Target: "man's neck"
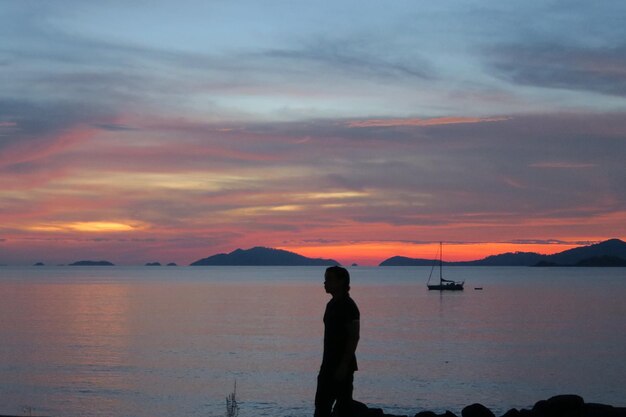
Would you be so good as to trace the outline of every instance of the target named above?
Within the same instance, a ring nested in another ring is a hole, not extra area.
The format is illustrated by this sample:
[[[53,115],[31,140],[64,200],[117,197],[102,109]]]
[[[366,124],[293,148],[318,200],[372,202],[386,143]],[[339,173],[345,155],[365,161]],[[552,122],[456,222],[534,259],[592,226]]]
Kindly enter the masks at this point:
[[[341,291],[331,294],[333,300],[337,300],[348,296],[349,295],[348,291]]]

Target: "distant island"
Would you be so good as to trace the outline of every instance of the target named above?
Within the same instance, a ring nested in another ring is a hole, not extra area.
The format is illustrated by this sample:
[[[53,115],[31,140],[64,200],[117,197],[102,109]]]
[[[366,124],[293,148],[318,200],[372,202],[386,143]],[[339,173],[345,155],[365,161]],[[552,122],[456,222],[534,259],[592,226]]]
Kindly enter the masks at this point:
[[[44,266],[46,265],[42,262],[38,262],[33,265],[34,266]]]
[[[551,255],[545,255],[532,252],[523,252],[507,253],[489,256],[479,260],[455,262],[443,262],[444,265],[455,266],[530,266],[545,267],[564,266],[587,267],[626,267],[626,242],[619,239],[611,239],[595,244],[571,249]],[[431,266],[439,262],[438,260],[413,258],[394,256],[380,263],[379,266]]]
[[[326,266],[339,265],[339,263],[332,259],[310,258],[291,252],[283,250],[263,247],[254,247],[246,250],[242,249],[238,249],[227,254],[218,254],[201,259],[190,264],[192,266],[289,266]]]
[[[157,262],[149,262],[144,265],[146,266],[161,266],[161,263]]]
[[[172,262],[171,262],[166,265],[167,266],[178,266],[176,263]]]
[[[81,260],[83,261],[79,261],[69,264],[69,266],[114,266],[114,264],[108,261],[103,260],[101,261]]]

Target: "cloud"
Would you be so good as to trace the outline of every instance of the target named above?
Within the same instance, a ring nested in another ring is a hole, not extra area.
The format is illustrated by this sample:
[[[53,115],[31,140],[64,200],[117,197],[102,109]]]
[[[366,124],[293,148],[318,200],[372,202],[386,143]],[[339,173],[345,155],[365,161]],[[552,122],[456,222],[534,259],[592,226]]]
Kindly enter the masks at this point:
[[[121,124],[109,123],[101,123],[99,124],[94,124],[94,127],[104,130],[109,131],[116,132],[133,131],[138,130],[138,128]]]
[[[583,240],[573,240],[551,239],[516,239],[501,243],[507,243],[523,245],[565,245],[584,246],[593,244],[598,243],[597,241]]]
[[[589,163],[581,163],[561,161],[549,161],[547,162],[538,162],[530,164],[530,167],[536,168],[555,169],[579,169],[592,168],[597,167],[597,164]]]
[[[14,121],[12,126],[1,136],[0,145],[0,174],[12,174],[16,177],[10,181],[19,180],[19,176],[40,173],[50,174],[52,165],[44,166],[48,159],[65,152],[86,141],[96,133],[97,129],[90,125],[112,119],[112,114],[104,109],[97,106],[73,104],[62,101],[48,101],[42,100],[36,103],[23,100],[0,100],[0,115],[7,115]],[[54,170],[63,170],[62,166],[57,166]]]
[[[485,117],[481,118],[477,117],[438,117],[440,118],[422,119],[417,118],[397,119],[375,119],[352,121],[347,123],[348,127],[362,128],[371,127],[391,127],[414,126],[435,126],[451,124],[481,123],[502,121],[510,119],[510,117]]]
[[[601,26],[588,37],[579,40],[567,24],[548,25],[555,15],[587,24],[579,9],[563,11],[561,4],[521,5],[503,4],[454,11],[448,6],[419,6],[408,13],[403,2],[368,17],[360,13],[358,29],[348,20],[341,30],[325,30],[330,24],[302,27],[302,20],[282,19],[270,28],[254,15],[256,29],[234,25],[217,12],[210,17],[221,23],[193,27],[188,44],[164,31],[153,16],[137,31],[135,17],[145,13],[141,6],[122,14],[103,3],[46,5],[44,9],[26,10],[35,3],[19,2],[24,12],[2,18],[2,70],[10,78],[0,86],[0,205],[2,237],[35,239],[39,236],[100,239],[96,250],[109,250],[130,260],[143,250],[135,246],[125,255],[120,242],[145,242],[151,254],[189,250],[197,254],[221,246],[248,246],[295,240],[323,241],[417,240],[484,241],[551,239],[590,240],[599,235],[625,233],[626,192],[623,187],[626,121],[624,112],[601,113],[602,109],[623,107],[624,67],[623,25]],[[140,230],[118,230],[105,244],[95,222],[146,225]],[[601,5],[585,6],[599,23],[607,16]],[[167,22],[187,17],[183,9],[175,16],[160,14]],[[560,113],[557,108],[584,108],[590,112]],[[479,45],[487,53],[488,67],[479,62]],[[531,17],[538,17],[527,31],[518,28]],[[564,94],[524,86],[565,89]],[[269,16],[277,11],[270,6],[257,6]],[[87,225],[83,232],[67,225]],[[344,16],[332,15],[333,22],[341,22]],[[120,17],[111,25],[110,15]]]
[[[327,70],[333,72],[341,71],[353,75],[380,78],[415,78],[421,80],[431,79],[435,77],[435,73],[432,67],[425,58],[408,51],[398,56],[391,55],[388,46],[386,52],[378,39],[367,35],[363,35],[359,39],[342,38],[329,39],[325,38],[310,39],[291,49],[275,49],[266,51],[261,54],[273,60],[287,60],[303,69],[313,64],[321,65]]]
[[[497,76],[517,84],[549,88],[584,91],[592,92],[623,97],[626,93],[626,45],[622,45],[599,47],[588,47],[548,43],[536,44],[510,44],[499,46],[493,49],[488,58],[491,66]]]

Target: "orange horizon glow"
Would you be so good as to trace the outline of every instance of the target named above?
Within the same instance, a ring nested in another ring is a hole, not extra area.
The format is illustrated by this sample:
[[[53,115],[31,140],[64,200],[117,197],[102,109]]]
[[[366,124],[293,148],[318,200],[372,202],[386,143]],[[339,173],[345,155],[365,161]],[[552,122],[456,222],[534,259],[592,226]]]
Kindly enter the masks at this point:
[[[394,256],[402,256],[411,258],[430,259],[437,259],[439,255],[439,243],[371,242],[365,243],[351,243],[327,245],[303,246],[282,246],[278,248],[290,251],[307,257],[335,259],[345,266],[354,263],[363,266],[375,266],[387,259]],[[541,254],[549,255],[582,246],[574,244],[544,243],[531,244],[488,242],[486,243],[454,243],[444,244],[443,251],[443,257],[445,261],[471,261],[481,259],[491,255],[496,255],[509,252],[535,252]]]

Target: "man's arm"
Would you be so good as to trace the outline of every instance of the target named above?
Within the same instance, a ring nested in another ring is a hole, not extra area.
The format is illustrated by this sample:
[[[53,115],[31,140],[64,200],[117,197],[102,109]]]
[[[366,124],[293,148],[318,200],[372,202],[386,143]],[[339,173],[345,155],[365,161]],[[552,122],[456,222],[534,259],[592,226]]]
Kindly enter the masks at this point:
[[[346,348],[342,356],[342,358],[338,368],[335,374],[335,378],[338,380],[342,380],[346,378],[353,358],[357,348],[360,337],[360,320],[353,320],[346,325],[347,337],[346,344]]]
[[[350,359],[355,354],[360,337],[360,320],[354,320],[347,324],[347,331],[348,335],[346,347],[345,358]]]

